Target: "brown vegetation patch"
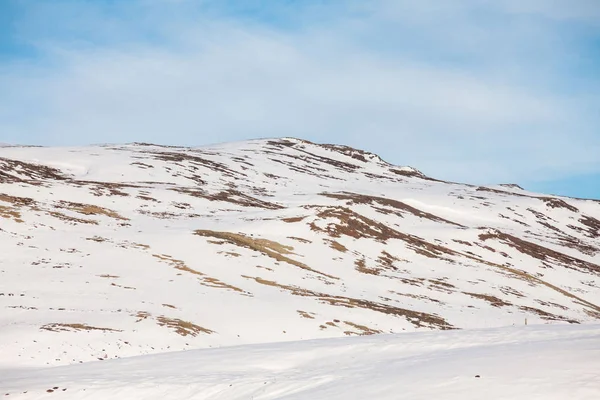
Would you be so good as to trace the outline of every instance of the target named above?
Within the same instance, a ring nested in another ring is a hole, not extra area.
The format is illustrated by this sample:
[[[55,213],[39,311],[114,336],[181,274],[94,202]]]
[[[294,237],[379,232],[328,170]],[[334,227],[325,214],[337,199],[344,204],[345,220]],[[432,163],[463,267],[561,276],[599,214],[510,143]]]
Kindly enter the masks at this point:
[[[297,310],[301,317],[309,319],[315,319],[314,315],[316,314],[304,311],[298,310]]]
[[[390,168],[390,172],[394,173],[395,175],[407,177],[412,178],[419,178],[425,180],[437,182],[445,182],[440,180],[429,177],[416,170],[403,170],[392,168]]]
[[[13,207],[9,207],[3,206],[0,205],[0,218],[12,219],[14,221],[18,223],[22,223],[24,222],[21,215],[20,211]]]
[[[26,197],[22,197],[9,195],[2,193],[0,193],[0,201],[12,204],[12,205],[21,207],[22,206],[26,206],[33,207],[37,205],[37,203],[34,199]]]
[[[196,171],[199,168],[203,168],[213,172],[218,172],[226,176],[234,178],[237,177],[245,177],[246,175],[230,168],[225,164],[204,158],[200,157],[200,151],[196,151],[193,153],[189,152],[155,152],[147,151],[156,159],[172,163],[178,163],[183,166],[181,163],[186,163],[192,171]],[[199,184],[203,184],[205,183],[198,175],[192,175],[187,177]]]
[[[600,252],[599,248],[588,244],[572,236],[568,235],[563,235],[558,237],[561,246],[568,247],[579,251],[584,254],[591,255],[595,255]]]
[[[579,219],[579,222],[587,227],[589,236],[593,238],[600,238],[600,220],[597,219],[593,217],[585,216],[581,216],[583,217]]]
[[[360,258],[355,260],[355,269],[359,272],[365,274],[375,275],[379,275],[381,273],[382,269],[378,268],[367,267],[365,258]]]
[[[141,320],[146,320],[147,318],[151,317],[151,314],[148,312],[144,311],[140,311],[133,315],[137,318],[136,323],[143,321]]]
[[[182,188],[172,188],[171,190],[191,196],[206,199],[210,201],[220,201],[234,204],[239,206],[275,210],[283,209],[284,207],[278,204],[266,201],[253,197],[234,189],[229,189],[214,193],[208,193],[200,189]]]
[[[202,327],[191,322],[179,319],[173,318],[169,318],[165,316],[159,316],[156,318],[158,325],[167,327],[173,329],[178,334],[182,336],[196,336],[201,333],[210,334],[215,333],[212,330]]]
[[[327,144],[320,144],[319,147],[327,149],[344,155],[356,160],[358,160],[364,163],[368,162],[369,160],[374,161],[380,162],[384,162],[380,157],[373,153],[343,145]]]
[[[332,295],[312,291],[294,286],[280,284],[276,282],[263,279],[259,277],[254,277],[244,276],[245,278],[254,280],[260,284],[275,287],[289,292],[294,295],[317,298],[320,301],[329,305],[350,308],[358,308],[370,310],[381,313],[404,317],[416,327],[425,327],[446,330],[455,328],[440,316],[401,308],[382,303],[373,302],[368,300]]]
[[[466,292],[462,292],[465,294],[478,299],[484,300],[488,302],[493,306],[496,307],[511,306],[512,304],[505,301],[497,297],[491,295],[475,293]]]
[[[465,245],[470,246],[472,246],[472,242],[471,244],[470,242],[456,239],[452,239],[454,242]]]
[[[544,197],[540,197],[539,199],[545,202],[548,207],[553,208],[561,208],[566,209],[573,212],[579,212],[579,209],[569,204],[563,200],[556,198]]]
[[[519,306],[520,310],[535,314],[541,317],[541,319],[553,321],[563,321],[568,322],[572,324],[579,324],[580,322],[576,320],[568,319],[567,317],[561,316],[556,315],[539,309],[533,307],[523,306]]]
[[[357,335],[362,336],[369,335],[378,334],[382,333],[382,331],[374,329],[372,329],[364,325],[357,324],[349,321],[344,321],[344,323],[359,331],[360,332],[347,331],[343,332],[347,335]]]
[[[390,254],[384,250],[381,253],[377,260],[379,265],[380,265],[385,269],[395,271],[398,269],[394,264],[403,261],[405,261]]]
[[[94,205],[78,203],[66,201],[60,201],[55,207],[62,209],[66,209],[85,215],[103,215],[114,219],[123,220],[128,220],[130,219],[121,216],[115,211],[109,209]]]
[[[173,258],[169,255],[164,254],[160,255],[156,254],[153,254],[153,258],[154,257],[164,262],[168,263],[176,269],[182,271],[192,274],[197,276],[203,286],[222,289],[227,289],[232,290],[236,292],[248,294],[241,289],[232,285],[226,283],[216,278],[210,277],[203,273],[187,266],[182,260],[178,260]]]
[[[247,248],[261,253],[280,262],[284,262],[314,273],[333,279],[340,279],[331,275],[315,270],[300,262],[287,257],[286,254],[292,254],[293,247],[280,244],[280,243],[266,239],[256,239],[243,234],[227,232],[221,232],[209,230],[196,230],[195,234],[199,236],[221,239],[238,246]]]
[[[95,237],[86,238],[86,240],[90,241],[101,242],[107,242],[111,241],[109,239],[98,236],[93,236]]]
[[[291,236],[289,236],[286,238],[298,241],[302,243],[312,243],[312,241],[308,240],[308,239]]]
[[[58,169],[43,165],[31,163],[10,159],[0,157],[0,183],[24,183],[34,185],[40,185],[45,180],[63,181],[69,179]]]
[[[296,217],[291,217],[282,219],[283,222],[290,223],[294,223],[299,222],[305,219],[307,217],[303,216],[300,216]]]
[[[152,197],[150,197],[146,195],[139,195],[135,198],[146,201],[150,201],[158,203],[162,203],[160,201]]]
[[[507,295],[512,295],[521,298],[525,297],[525,295],[517,290],[513,288],[507,286],[503,286],[498,289],[504,294]]]
[[[377,204],[382,206],[391,208],[401,216],[401,212],[406,212],[418,217],[427,219],[436,222],[445,223],[464,228],[464,226],[459,224],[434,215],[433,214],[422,211],[407,204],[396,200],[387,198],[353,193],[344,192],[340,193],[320,193],[324,196],[340,200],[347,200],[347,205],[360,204],[372,205]]]
[[[325,243],[329,244],[329,246],[333,249],[343,253],[347,252],[348,250],[345,246],[334,240],[327,239],[323,239]]]
[[[130,290],[138,290],[134,287],[124,286],[113,283],[110,284],[112,285],[110,286],[117,287]]]
[[[398,239],[404,241],[408,248],[421,255],[431,258],[447,259],[442,256],[456,255],[458,253],[444,246],[433,244],[415,236],[399,232],[391,228],[386,225],[363,216],[345,207],[316,207],[320,209],[317,214],[318,217],[324,219],[336,219],[340,223],[330,223],[324,228],[319,227],[315,222],[310,223],[311,230],[326,233],[330,236],[336,238],[343,236],[348,236],[356,239],[365,238],[371,238],[385,244],[389,239]]]
[[[39,328],[41,329],[54,332],[75,331],[92,331],[115,332],[121,332],[123,331],[109,328],[105,328],[90,326],[85,324],[77,323],[70,324],[64,323],[53,323],[47,324]]]
[[[57,211],[47,211],[47,214],[53,217],[68,223],[73,224],[80,224],[99,225],[98,221],[94,220],[74,217],[65,214]]]
[[[394,291],[389,291],[389,293],[401,296],[417,299],[427,301],[438,304],[446,304],[439,300],[423,295],[419,295],[407,293],[403,293]]]
[[[542,261],[551,262],[556,262],[561,264],[565,267],[571,269],[580,270],[586,272],[600,273],[600,265],[585,261],[576,258],[545,247],[496,230],[486,234],[480,234],[479,239],[483,241],[491,239],[496,239],[524,254]]]

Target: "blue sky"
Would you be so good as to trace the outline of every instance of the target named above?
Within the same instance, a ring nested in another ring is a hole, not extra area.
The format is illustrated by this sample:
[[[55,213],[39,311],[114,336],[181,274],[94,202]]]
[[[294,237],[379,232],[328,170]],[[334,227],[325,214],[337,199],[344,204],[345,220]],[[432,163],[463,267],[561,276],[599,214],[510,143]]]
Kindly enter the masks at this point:
[[[337,0],[219,0],[1,0],[0,5],[0,142],[49,145],[78,145],[94,143],[143,141],[182,145],[197,145],[262,137],[296,136],[319,142],[341,143],[376,152],[392,163],[413,166],[434,177],[477,184],[518,183],[531,190],[582,197],[600,197],[600,0],[419,0]]]

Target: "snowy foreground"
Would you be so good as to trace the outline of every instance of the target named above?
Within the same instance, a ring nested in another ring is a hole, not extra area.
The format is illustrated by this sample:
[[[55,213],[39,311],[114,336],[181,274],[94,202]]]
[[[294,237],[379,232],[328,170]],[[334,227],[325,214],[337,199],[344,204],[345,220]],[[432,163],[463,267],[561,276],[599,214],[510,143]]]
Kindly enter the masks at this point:
[[[62,398],[67,399],[376,399],[461,399],[525,399],[529,400],[600,399],[600,325],[541,325],[480,330],[410,333],[243,346],[175,352],[60,367],[0,371],[0,386],[8,399]]]

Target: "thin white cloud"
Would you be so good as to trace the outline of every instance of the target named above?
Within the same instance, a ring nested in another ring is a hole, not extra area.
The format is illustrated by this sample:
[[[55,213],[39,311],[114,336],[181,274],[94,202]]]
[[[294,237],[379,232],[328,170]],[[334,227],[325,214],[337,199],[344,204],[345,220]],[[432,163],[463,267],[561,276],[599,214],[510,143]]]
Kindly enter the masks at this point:
[[[446,6],[432,15],[431,3],[395,2],[395,11],[413,11],[414,20],[409,24],[415,38],[430,40],[428,49],[391,36],[405,32],[386,25],[397,16],[380,14],[390,3],[366,10],[355,4],[344,16],[322,15],[315,25],[306,20],[300,29],[286,30],[230,18],[214,19],[196,8],[184,16],[172,12],[162,17],[156,8],[146,9],[143,2],[132,2],[123,10],[83,9],[77,22],[50,40],[38,41],[40,27],[23,28],[27,36],[41,47],[47,56],[43,65],[6,65],[0,72],[0,86],[6,89],[0,95],[0,141],[54,144],[145,141],[191,145],[256,137],[297,136],[319,141],[344,143],[378,152],[392,162],[413,165],[437,177],[474,182],[524,181],[546,176],[588,172],[600,168],[597,151],[600,139],[592,129],[597,120],[581,105],[591,100],[587,93],[563,93],[553,90],[555,71],[530,69],[535,63],[520,51],[531,47],[545,32],[553,38],[552,24],[544,22],[500,38],[489,32],[477,38],[469,37],[481,30],[481,22],[471,15],[473,8]],[[456,49],[468,49],[468,58],[460,51],[460,62],[446,62]],[[141,12],[138,22],[128,24],[117,17]],[[495,46],[511,59],[501,62],[489,46]],[[562,46],[554,49],[558,54],[542,53],[549,60],[559,60]],[[103,27],[92,37],[80,26]],[[444,26],[435,28],[442,12],[449,13]],[[74,32],[87,40],[69,41]],[[446,32],[451,39],[447,42],[438,41]],[[139,33],[150,28],[147,37]],[[494,59],[492,67],[484,61]]]

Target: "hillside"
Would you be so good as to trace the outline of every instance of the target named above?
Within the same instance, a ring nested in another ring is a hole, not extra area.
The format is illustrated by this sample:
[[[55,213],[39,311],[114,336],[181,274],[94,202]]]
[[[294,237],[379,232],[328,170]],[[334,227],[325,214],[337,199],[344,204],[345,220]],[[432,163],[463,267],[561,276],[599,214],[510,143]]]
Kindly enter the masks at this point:
[[[61,365],[185,349],[424,330],[445,330],[550,323],[575,324],[600,320],[600,202],[530,193],[514,185],[476,186],[434,180],[413,168],[392,166],[373,154],[342,146],[322,145],[288,138],[189,148],[138,144],[73,148],[0,147],[0,365],[25,366]]]

